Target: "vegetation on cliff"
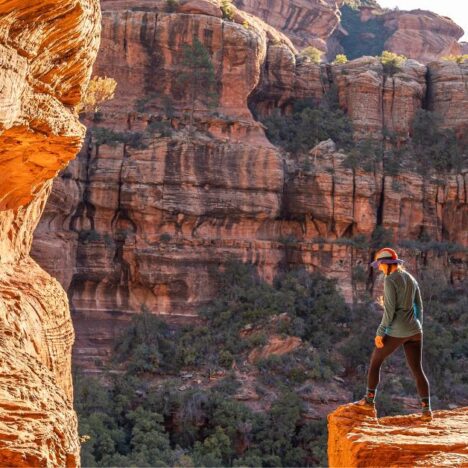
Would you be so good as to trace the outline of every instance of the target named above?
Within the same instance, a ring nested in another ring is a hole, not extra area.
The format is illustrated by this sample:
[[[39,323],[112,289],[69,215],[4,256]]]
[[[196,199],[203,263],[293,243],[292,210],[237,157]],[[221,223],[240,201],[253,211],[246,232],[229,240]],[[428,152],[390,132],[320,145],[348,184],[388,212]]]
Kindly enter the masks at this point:
[[[351,60],[365,55],[374,56],[380,55],[383,51],[386,40],[390,37],[391,33],[384,25],[383,18],[376,16],[371,18],[366,21],[361,21],[361,16],[359,8],[361,5],[357,2],[346,2],[341,8],[341,24],[348,34],[340,36],[340,42],[347,57]],[[375,6],[371,4],[361,6]]]
[[[384,141],[373,139],[354,139],[351,119],[339,107],[335,88],[332,86],[320,102],[310,99],[295,100],[292,104],[292,113],[283,115],[279,110],[261,121],[266,127],[266,135],[272,143],[295,155],[307,153],[319,143],[331,138],[336,144],[338,149],[348,155],[344,162],[346,167],[363,169],[368,172],[375,171],[376,164],[384,162],[383,170],[390,175],[396,175],[402,167],[406,165],[413,170],[425,174],[430,170],[445,173],[455,171],[460,172],[467,157],[468,145],[466,135],[458,138],[453,130],[443,127],[441,116],[436,112],[420,109],[416,112],[409,137],[403,137],[384,129],[383,135]],[[385,50],[380,58],[386,74],[390,76],[398,72],[406,58]]]
[[[308,395],[321,382],[329,384],[338,378],[353,390],[353,398],[360,398],[365,385],[365,373],[372,347],[372,339],[379,319],[371,304],[365,302],[352,308],[345,304],[333,281],[301,269],[279,274],[271,285],[261,281],[252,265],[232,263],[220,277],[219,295],[200,312],[205,321],[202,325],[181,328],[168,325],[145,309],[135,317],[116,343],[113,364],[100,380],[76,375],[75,384],[76,406],[80,419],[80,435],[89,437],[82,450],[82,465],[90,466],[313,466],[326,464],[326,420],[307,419]],[[461,399],[468,386],[466,379],[467,330],[465,325],[468,296],[454,293],[449,285],[435,284],[435,278],[427,274],[421,283],[425,300],[425,358],[436,407]],[[400,355],[394,355],[386,366],[399,368],[389,379],[383,375],[378,405],[380,415],[393,414],[402,410],[401,396],[416,396],[414,384]],[[283,355],[271,354],[251,362],[252,351],[264,349],[271,336],[300,338],[300,347]],[[246,382],[261,401],[262,412],[241,401]]]

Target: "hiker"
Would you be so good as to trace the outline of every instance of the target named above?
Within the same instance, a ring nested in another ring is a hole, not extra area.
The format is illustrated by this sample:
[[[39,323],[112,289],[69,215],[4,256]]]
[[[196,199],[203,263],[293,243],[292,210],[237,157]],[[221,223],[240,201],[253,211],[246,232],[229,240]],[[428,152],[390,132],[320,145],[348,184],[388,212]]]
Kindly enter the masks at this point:
[[[422,367],[422,357],[423,335],[422,331],[423,317],[423,306],[419,286],[415,278],[402,267],[403,260],[399,259],[397,253],[392,248],[383,248],[377,252],[371,266],[378,269],[384,273],[384,311],[382,319],[375,336],[375,347],[371,357],[368,375],[366,396],[356,404],[374,408],[374,403],[378,386],[381,366],[385,359],[403,344],[408,365],[416,381],[417,389],[420,397],[422,413],[421,417],[425,420],[432,420],[432,415],[429,391],[429,383]]]

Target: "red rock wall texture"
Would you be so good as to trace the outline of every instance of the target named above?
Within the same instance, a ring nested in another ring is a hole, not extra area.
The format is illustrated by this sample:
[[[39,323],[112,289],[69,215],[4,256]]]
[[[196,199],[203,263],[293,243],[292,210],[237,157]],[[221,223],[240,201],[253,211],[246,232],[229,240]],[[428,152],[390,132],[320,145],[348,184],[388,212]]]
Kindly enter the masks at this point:
[[[147,149],[136,149],[124,144],[97,146],[91,135],[79,156],[54,183],[54,188],[35,237],[33,256],[68,289],[77,333],[76,357],[89,366],[108,355],[111,340],[131,314],[145,308],[175,320],[188,321],[215,293],[218,268],[231,258],[255,263],[263,277],[270,281],[279,267],[301,265],[339,280],[339,285],[349,302],[367,287],[354,281],[353,268],[369,263],[373,250],[354,248],[349,239],[361,233],[369,237],[378,224],[392,231],[395,240],[416,239],[423,231],[434,240],[456,242],[466,247],[466,174],[422,176],[413,172],[402,172],[397,176],[385,175],[380,168],[370,173],[343,167],[344,156],[328,141],[311,151],[312,169],[306,170],[303,162],[287,156],[268,141],[250,109],[263,116],[278,107],[287,109],[294,97],[320,97],[333,83],[337,86],[340,103],[353,121],[358,135],[381,138],[384,127],[397,132],[402,140],[408,136],[413,113],[424,104],[442,113],[447,127],[466,128],[466,66],[436,62],[427,67],[409,60],[402,71],[388,78],[377,59],[364,58],[339,66],[320,66],[298,60],[289,39],[251,16],[248,27],[242,24],[247,14],[237,11],[234,21],[224,21],[213,3],[198,0],[181,4],[184,14],[158,11],[131,11],[116,1],[104,2],[102,45],[94,73],[114,77],[118,83],[116,98],[102,107],[102,121],[85,123],[121,131],[146,131],[150,117],[164,114],[163,94],[171,97],[174,110],[173,125],[179,128],[171,137],[146,137]],[[177,76],[181,72],[182,45],[196,35],[209,49],[220,86],[220,103],[216,114],[199,104],[196,114],[198,132],[190,136],[181,124],[181,115],[189,108],[187,97],[177,86]],[[466,256],[462,253],[400,251],[416,275],[428,262],[456,284],[466,277]],[[137,100],[148,95],[145,111],[137,111]]]
[[[442,411],[434,411],[434,420],[427,422],[421,420],[418,414],[379,418],[378,422],[369,411],[355,405],[349,404],[340,407],[328,416],[328,458],[330,467],[377,467],[452,466],[461,467],[468,466],[468,436],[466,430],[468,419],[468,407]]]
[[[89,77],[98,46],[100,24],[99,5],[91,0],[39,0],[32,3],[16,0],[11,0],[0,4],[0,195],[0,465],[5,466],[79,466],[79,446],[76,417],[72,406],[73,394],[71,378],[71,351],[74,335],[66,294],[62,287],[29,256],[33,232],[43,210],[55,176],[79,150],[85,131],[72,108],[78,104]]]
[[[387,40],[384,46],[385,50],[390,50],[396,53],[404,55],[409,58],[413,58],[425,63],[450,55],[459,55],[462,49],[458,41],[463,35],[463,29],[456,24],[449,18],[435,14],[429,11],[419,10],[407,11],[394,11],[386,13],[384,17],[384,24],[387,29],[394,32]]]

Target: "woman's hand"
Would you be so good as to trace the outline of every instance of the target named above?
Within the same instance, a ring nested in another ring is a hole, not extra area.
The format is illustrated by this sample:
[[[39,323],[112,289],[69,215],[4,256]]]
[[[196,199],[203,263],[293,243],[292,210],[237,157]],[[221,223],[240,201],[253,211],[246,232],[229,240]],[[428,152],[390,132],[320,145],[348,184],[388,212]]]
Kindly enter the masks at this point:
[[[382,348],[384,347],[383,338],[382,336],[376,336],[375,339],[375,346],[378,348]]]

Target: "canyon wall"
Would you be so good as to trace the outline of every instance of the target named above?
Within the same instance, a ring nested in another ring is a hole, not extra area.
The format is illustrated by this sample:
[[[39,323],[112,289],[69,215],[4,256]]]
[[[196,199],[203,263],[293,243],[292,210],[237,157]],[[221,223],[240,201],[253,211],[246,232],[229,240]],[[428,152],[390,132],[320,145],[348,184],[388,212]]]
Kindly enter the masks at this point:
[[[62,287],[29,256],[33,232],[46,203],[55,176],[80,149],[85,130],[74,111],[85,89],[98,48],[100,24],[99,4],[93,0],[39,0],[32,3],[17,0],[11,0],[0,4],[0,172],[0,342],[0,465],[5,466],[79,466],[79,445],[76,416],[73,410],[73,391],[71,377],[71,351],[74,335],[66,294]]]
[[[327,41],[327,57],[332,61],[337,53],[346,53],[348,57],[353,59],[364,55],[379,56],[384,49],[426,63],[451,55],[461,55],[463,47],[459,41],[465,31],[450,18],[428,11],[419,9],[410,11],[385,9],[380,7],[376,2],[372,5],[359,5],[357,1],[354,6],[344,5],[341,9],[341,22]]]
[[[389,12],[384,15],[384,26],[390,31],[394,31],[386,41],[384,46],[385,50],[390,50],[396,53],[404,55],[409,58],[413,58],[425,63],[450,55],[457,55],[461,54],[461,46],[458,41],[463,36],[464,32],[462,28],[449,18],[437,14],[429,11],[419,10],[414,10],[410,11],[393,11]]]
[[[320,143],[305,159],[284,152],[269,142],[258,119],[278,108],[288,112],[294,99],[311,97],[317,99],[336,86],[340,105],[350,116],[358,138],[382,139],[391,130],[401,143],[408,139],[416,110],[424,107],[439,111],[447,128],[466,129],[466,65],[436,62],[426,66],[410,60],[393,77],[385,74],[379,60],[367,57],[341,65],[317,65],[298,57],[290,39],[253,16],[235,9],[232,21],[226,21],[216,3],[201,0],[182,2],[173,13],[146,3],[111,0],[103,2],[103,34],[95,74],[111,76],[118,82],[116,98],[102,106],[100,113],[84,118],[89,130],[83,150],[57,180],[35,236],[33,255],[68,291],[77,334],[76,361],[91,368],[107,358],[112,340],[133,314],[145,309],[174,321],[195,321],[199,307],[208,302],[216,292],[219,268],[232,259],[255,263],[261,275],[270,282],[279,268],[299,265],[335,278],[349,303],[366,294],[378,295],[382,288],[366,267],[376,249],[370,238],[385,228],[396,242],[428,238],[443,245],[460,244],[462,248],[448,250],[433,248],[398,248],[409,269],[417,275],[429,264],[456,286],[466,278],[466,218],[467,214],[466,173],[422,175],[409,168],[391,176],[381,164],[369,171],[344,165],[346,155],[331,141]],[[191,101],[177,80],[183,69],[183,47],[195,35],[209,51],[218,83],[219,103],[215,110],[198,101],[195,112],[196,131],[190,132],[186,123]],[[112,131],[139,138],[137,143],[112,141]],[[364,267],[365,277],[354,274]]]
[[[455,466],[460,467],[468,465],[468,436],[466,430],[468,419],[468,407],[433,412],[434,416],[433,421],[421,421],[420,416],[416,414],[375,419],[371,411],[349,403],[338,408],[328,416],[328,458],[330,467],[403,467],[426,466]]]

